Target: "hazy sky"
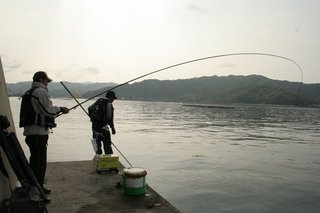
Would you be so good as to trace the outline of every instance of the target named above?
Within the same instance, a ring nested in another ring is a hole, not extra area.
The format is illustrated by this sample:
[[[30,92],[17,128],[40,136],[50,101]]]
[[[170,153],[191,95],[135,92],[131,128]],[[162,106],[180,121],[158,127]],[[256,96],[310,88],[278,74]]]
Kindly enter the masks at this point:
[[[290,58],[300,64],[303,71],[303,83],[320,83],[320,22],[320,0],[166,0],[0,0],[0,53],[7,83],[32,80],[33,72],[44,69],[54,81],[91,82],[111,82],[122,83],[152,71],[178,63],[198,58],[222,54],[245,52],[259,52],[279,55]],[[300,70],[292,63],[276,58],[261,56],[234,56],[204,61],[182,66],[149,76],[143,79],[178,79],[216,75],[220,76],[257,74],[280,80],[301,81]]]

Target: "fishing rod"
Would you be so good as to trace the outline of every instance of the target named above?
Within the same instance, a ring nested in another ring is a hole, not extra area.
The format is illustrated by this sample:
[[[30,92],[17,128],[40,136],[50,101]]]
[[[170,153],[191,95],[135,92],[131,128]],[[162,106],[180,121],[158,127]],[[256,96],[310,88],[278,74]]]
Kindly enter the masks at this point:
[[[123,83],[106,90],[94,96],[89,98],[81,103],[77,102],[78,104],[70,108],[69,109],[69,110],[74,109],[80,105],[80,106],[96,97],[97,97],[111,90],[113,90],[120,87],[147,76],[166,70],[171,68],[176,67],[187,64],[205,60],[216,58],[232,56],[249,55],[267,56],[271,57],[280,58],[291,62],[296,65],[299,69],[301,74],[301,83],[298,90],[298,94],[299,94],[302,86],[303,78],[303,73],[301,68],[299,64],[293,60],[289,58],[282,56],[273,54],[263,53],[254,52],[251,52],[247,53],[239,53],[223,54],[205,57],[191,60],[179,63],[169,66],[150,72],[135,78]],[[61,115],[60,113],[59,115],[55,117],[57,117]]]
[[[71,96],[78,104],[79,105],[80,105],[83,111],[89,116],[89,114],[83,107],[81,103],[79,103],[79,102],[70,91],[65,85],[63,82],[60,82],[67,91]],[[114,146],[116,145],[111,141],[111,143],[117,150],[126,161],[131,167],[133,167],[132,165],[122,153],[117,147],[118,146]]]
[[[67,91],[71,96],[77,103],[88,116],[89,116],[88,112],[84,109],[82,105],[75,97],[65,85],[63,82],[60,82],[62,85]]]

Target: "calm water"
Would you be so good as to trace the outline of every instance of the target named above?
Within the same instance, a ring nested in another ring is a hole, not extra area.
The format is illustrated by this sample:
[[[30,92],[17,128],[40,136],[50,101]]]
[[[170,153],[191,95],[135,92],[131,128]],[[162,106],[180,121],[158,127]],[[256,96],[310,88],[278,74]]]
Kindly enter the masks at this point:
[[[233,109],[228,109],[197,107],[189,107],[179,103],[167,103],[124,101],[115,101],[115,119],[117,134],[113,136],[113,141],[118,148],[134,166],[145,168],[148,172],[147,181],[150,185],[174,205],[183,212],[320,212],[320,109],[267,106],[237,106]],[[91,160],[94,154],[90,141],[91,134],[89,119],[80,107],[57,119],[58,126],[50,136],[48,152],[49,161]],[[15,97],[10,99],[18,136],[21,143],[26,148],[21,130],[17,126],[20,101]],[[75,102],[71,99],[52,99],[56,105],[74,106]],[[121,158],[122,163],[126,164],[125,160]],[[25,148],[27,157],[29,152]],[[92,103],[88,102],[85,108]]]

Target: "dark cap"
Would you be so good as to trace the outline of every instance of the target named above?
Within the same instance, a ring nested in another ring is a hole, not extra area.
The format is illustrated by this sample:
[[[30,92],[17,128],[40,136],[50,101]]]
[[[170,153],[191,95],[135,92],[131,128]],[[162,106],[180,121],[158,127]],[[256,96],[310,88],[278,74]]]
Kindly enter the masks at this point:
[[[49,78],[47,74],[45,74],[47,73],[43,71],[39,71],[35,73],[33,77],[33,81],[37,81],[37,82],[41,79],[47,79],[49,83],[50,82],[53,81],[51,80],[53,79]]]
[[[114,91],[110,90],[112,91],[108,91],[106,94],[106,96],[107,98],[112,97],[115,99],[117,99],[116,95],[115,95]]]

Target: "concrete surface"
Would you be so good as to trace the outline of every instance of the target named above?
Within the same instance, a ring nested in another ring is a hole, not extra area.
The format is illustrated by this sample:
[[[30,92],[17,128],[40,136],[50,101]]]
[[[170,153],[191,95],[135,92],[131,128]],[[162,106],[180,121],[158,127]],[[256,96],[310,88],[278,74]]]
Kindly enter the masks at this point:
[[[141,213],[148,212],[181,212],[173,206],[150,187],[148,185],[146,195],[131,196],[125,195],[123,186],[118,187],[117,183],[122,182],[120,174],[104,173],[100,174],[96,173],[94,161],[75,161],[73,162],[58,162],[48,163],[47,171],[46,175],[47,179],[45,187],[49,188],[53,191],[49,196],[51,199],[51,203],[47,204],[47,209],[49,213],[84,213],[93,212],[97,213],[116,212],[137,212]],[[148,176],[146,176],[146,180],[148,183]]]

